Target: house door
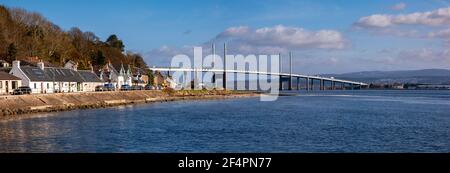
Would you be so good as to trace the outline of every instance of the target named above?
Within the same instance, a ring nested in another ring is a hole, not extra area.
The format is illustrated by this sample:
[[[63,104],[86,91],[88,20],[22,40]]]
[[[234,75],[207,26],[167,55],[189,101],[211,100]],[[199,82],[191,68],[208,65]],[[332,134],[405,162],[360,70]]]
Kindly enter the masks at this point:
[[[6,89],[6,93],[9,93],[9,81],[5,81],[5,86],[6,84],[5,89]]]

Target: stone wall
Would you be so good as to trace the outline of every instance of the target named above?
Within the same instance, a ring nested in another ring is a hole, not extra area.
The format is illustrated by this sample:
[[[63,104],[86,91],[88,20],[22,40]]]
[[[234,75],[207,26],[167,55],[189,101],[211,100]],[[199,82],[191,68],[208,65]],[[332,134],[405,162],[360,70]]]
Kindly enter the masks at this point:
[[[76,109],[97,108],[127,104],[165,101],[185,99],[193,99],[231,97],[241,96],[250,94],[247,92],[217,91],[195,91],[187,90],[185,91],[173,91],[169,92],[157,91],[132,91],[110,92],[71,93],[44,94],[28,95],[16,95],[0,96],[0,119],[6,119],[17,116],[21,114],[25,114],[41,112],[49,112],[69,110]]]

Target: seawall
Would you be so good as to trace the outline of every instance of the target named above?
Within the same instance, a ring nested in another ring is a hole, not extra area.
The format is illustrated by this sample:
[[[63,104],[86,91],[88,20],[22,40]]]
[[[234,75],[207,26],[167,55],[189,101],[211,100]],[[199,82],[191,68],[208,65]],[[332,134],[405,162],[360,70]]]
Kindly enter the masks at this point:
[[[137,103],[143,103],[160,102],[190,99],[209,99],[232,98],[239,97],[256,96],[257,93],[214,90],[208,91],[191,90],[167,92],[159,91],[130,91],[108,92],[73,93],[42,94],[34,95],[16,95],[0,96],[0,120],[7,120],[25,117],[25,114],[30,114],[42,112],[52,112],[79,109],[98,108]]]

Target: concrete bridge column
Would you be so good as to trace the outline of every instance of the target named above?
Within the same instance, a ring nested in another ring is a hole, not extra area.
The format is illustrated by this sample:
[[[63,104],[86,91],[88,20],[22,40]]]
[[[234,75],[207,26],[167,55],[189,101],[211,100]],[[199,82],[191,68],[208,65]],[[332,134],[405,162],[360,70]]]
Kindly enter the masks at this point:
[[[334,81],[332,81],[332,90],[336,90],[336,82]]]
[[[234,86],[233,90],[238,90],[238,83],[237,76],[238,78],[237,74],[239,73],[235,72],[233,73],[234,79],[233,84],[234,82]],[[244,80],[245,82],[245,79]]]
[[[300,77],[295,78],[297,79],[297,90],[300,90]]]
[[[223,60],[224,66],[223,65],[224,69],[223,67],[224,70],[223,75],[222,79],[223,77],[223,89],[226,90],[227,86],[226,70],[226,61],[227,47],[225,42],[224,44],[224,51]]]
[[[305,78],[306,80],[306,90],[309,91],[310,89],[310,79],[309,78]]]
[[[282,86],[283,82],[283,78],[280,74],[279,79],[279,90],[282,91],[283,89],[283,84]]]
[[[324,80],[322,79],[320,79],[320,90],[324,90]]]
[[[289,80],[288,78],[289,83],[288,90],[292,90],[293,83],[292,78],[293,80],[292,76],[289,76]]]

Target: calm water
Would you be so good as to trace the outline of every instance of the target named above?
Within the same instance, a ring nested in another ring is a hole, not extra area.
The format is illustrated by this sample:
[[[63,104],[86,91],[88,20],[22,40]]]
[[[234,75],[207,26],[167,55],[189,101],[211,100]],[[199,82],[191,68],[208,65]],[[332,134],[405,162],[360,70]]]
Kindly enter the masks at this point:
[[[0,152],[450,152],[450,91],[330,91],[328,92],[300,92],[299,96],[281,97],[277,102],[259,102],[257,98],[203,101],[183,101],[87,110],[80,110],[47,114],[36,118],[0,123]]]

